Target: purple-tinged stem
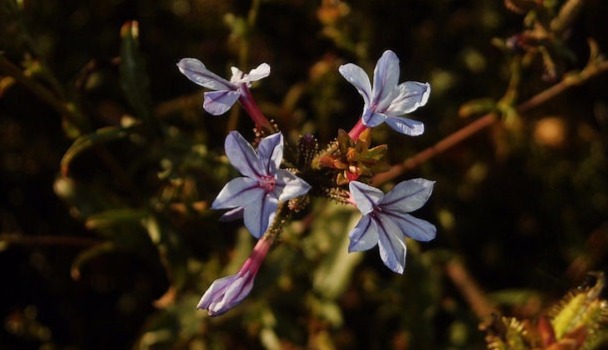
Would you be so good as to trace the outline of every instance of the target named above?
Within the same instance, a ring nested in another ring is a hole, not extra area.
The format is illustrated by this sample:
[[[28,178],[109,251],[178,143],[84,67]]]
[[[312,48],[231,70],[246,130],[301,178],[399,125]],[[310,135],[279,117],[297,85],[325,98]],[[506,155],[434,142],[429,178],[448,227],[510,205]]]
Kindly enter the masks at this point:
[[[240,270],[239,269],[239,274],[249,271],[253,277],[255,276],[271,247],[274,241],[276,235],[270,234],[266,234],[260,239],[259,239],[249,257],[243,264]]]
[[[273,133],[277,132],[276,128],[271,124],[261,111],[255,101],[249,89],[245,83],[240,86],[241,96],[239,97],[239,101],[242,106],[250,116],[254,123],[256,128],[260,129],[264,129],[269,132]]]
[[[354,141],[358,140],[361,133],[369,128],[363,124],[362,118],[360,118],[353,128],[350,130],[348,134],[350,138]]]

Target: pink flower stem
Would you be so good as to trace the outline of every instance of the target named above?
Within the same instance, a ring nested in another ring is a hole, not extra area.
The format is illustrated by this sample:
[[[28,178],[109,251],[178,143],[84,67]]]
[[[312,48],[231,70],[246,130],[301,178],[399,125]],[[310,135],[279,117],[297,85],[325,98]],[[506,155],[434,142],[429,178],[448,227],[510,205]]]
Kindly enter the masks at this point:
[[[266,234],[260,239],[259,239],[253,250],[246,261],[243,264],[240,270],[239,269],[239,274],[245,273],[246,271],[250,272],[252,276],[255,276],[265,258],[271,247],[275,239],[276,235],[272,234]]]
[[[320,160],[325,156],[330,156],[338,150],[338,142],[334,140],[326,150],[320,153],[312,160],[311,164],[313,168],[317,169],[321,169]],[[368,129],[368,127],[364,125],[361,117],[358,121],[348,133],[349,137],[354,141],[358,140],[361,133]]]
[[[271,124],[261,111],[255,101],[249,89],[246,84],[242,84],[240,88],[241,92],[241,96],[239,98],[239,102],[249,115],[254,123],[256,128],[260,129],[264,129],[269,132],[273,133],[277,132],[276,128]]]
[[[353,128],[350,130],[348,134],[353,141],[355,141],[359,139],[360,134],[364,131],[368,129],[368,127],[363,124],[362,118],[360,118]]]

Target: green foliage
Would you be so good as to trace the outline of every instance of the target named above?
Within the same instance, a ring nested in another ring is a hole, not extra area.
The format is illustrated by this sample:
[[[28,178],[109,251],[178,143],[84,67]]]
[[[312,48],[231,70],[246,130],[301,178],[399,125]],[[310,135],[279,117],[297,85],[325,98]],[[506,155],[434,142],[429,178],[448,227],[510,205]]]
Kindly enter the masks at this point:
[[[490,349],[498,350],[503,349],[523,350],[532,349],[594,349],[601,345],[606,336],[606,322],[608,322],[608,301],[600,296],[604,289],[606,281],[603,273],[590,273],[596,280],[593,285],[583,286],[571,291],[556,304],[549,315],[543,315],[534,323],[528,320],[521,321],[514,318],[510,318],[495,316],[490,324],[484,326],[488,334],[486,340]]]

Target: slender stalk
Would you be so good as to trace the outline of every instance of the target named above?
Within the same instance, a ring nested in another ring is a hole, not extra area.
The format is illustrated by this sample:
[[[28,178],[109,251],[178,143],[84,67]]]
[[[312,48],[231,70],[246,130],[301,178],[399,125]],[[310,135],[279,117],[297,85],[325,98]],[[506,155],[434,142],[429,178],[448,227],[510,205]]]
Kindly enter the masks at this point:
[[[81,237],[45,235],[37,236],[27,236],[20,234],[0,234],[0,244],[13,245],[21,245],[30,246],[35,245],[58,246],[74,246],[79,247],[96,245],[102,242],[102,241],[98,239]]]
[[[261,4],[261,0],[253,0],[251,7],[248,12],[247,17],[247,28],[243,37],[241,37],[238,54],[238,66],[244,70],[247,68],[248,64],[251,42],[250,43],[251,30],[254,28],[257,21],[259,11]],[[238,109],[232,109],[228,120],[227,127],[228,131],[237,129],[240,112]],[[254,116],[251,116],[255,123]],[[259,111],[256,104],[256,110]],[[266,126],[262,125],[267,130]],[[252,97],[250,101],[253,101]]]
[[[20,68],[0,54],[0,71],[12,77],[23,86],[50,106],[61,115],[69,120],[82,134],[90,131],[90,127],[86,124],[86,119],[82,117],[77,107],[73,104],[62,100],[56,96],[44,86],[33,79],[25,75]],[[100,156],[104,164],[109,167],[114,174],[116,179],[126,188],[136,195],[137,193],[136,187],[130,180],[116,159],[104,148],[100,147],[95,147],[96,154]]]
[[[461,294],[470,306],[472,310],[478,318],[482,320],[486,318],[496,311],[496,307],[488,300],[479,285],[470,274],[462,262],[456,259],[453,259],[446,264],[445,269],[447,275],[452,281]]]
[[[267,254],[272,246],[277,235],[273,233],[269,232],[259,239],[250,255],[247,259],[243,264],[239,271],[240,275],[241,274],[249,273],[254,276],[256,275]]]
[[[271,133],[277,132],[276,128],[274,127],[264,115],[259,108],[246,84],[242,84],[241,90],[243,94],[239,99],[240,103],[247,112],[253,121],[257,129],[263,129]]]
[[[367,129],[369,128],[363,124],[363,120],[360,117],[358,121],[349,132],[348,134],[351,139],[355,141],[358,140],[360,134]]]
[[[82,129],[82,119],[74,107],[59,99],[45,87],[41,84],[30,78],[23,73],[22,70],[1,54],[0,55],[0,71],[12,77],[23,86],[43,101],[48,104],[60,114],[67,118],[72,123]]]
[[[376,175],[372,180],[372,184],[376,186],[391,180],[399,176],[405,172],[414,169],[424,162],[449,149],[489,126],[495,123],[498,119],[494,113],[490,113],[480,118],[463,128],[451,134],[434,145],[405,160],[403,163],[394,165],[387,171]]]

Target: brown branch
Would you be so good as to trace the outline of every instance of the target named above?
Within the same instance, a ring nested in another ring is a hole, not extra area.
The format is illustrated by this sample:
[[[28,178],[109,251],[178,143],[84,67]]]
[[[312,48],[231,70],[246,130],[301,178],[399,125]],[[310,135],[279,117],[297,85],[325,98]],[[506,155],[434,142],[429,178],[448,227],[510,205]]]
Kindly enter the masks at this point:
[[[202,108],[203,103],[202,94],[200,90],[196,92],[185,96],[181,96],[158,104],[154,111],[155,115],[159,118],[164,118],[176,113],[180,112],[184,110],[188,110],[196,108]]]
[[[405,160],[403,163],[394,165],[386,172],[376,175],[372,180],[372,184],[376,186],[391,180],[401,175],[405,172],[413,169],[428,160],[444,152],[498,121],[499,119],[495,113],[490,113],[485,115],[477,120],[444,138],[434,145]],[[584,83],[593,77],[608,71],[608,61],[604,61],[595,64],[591,64],[581,72],[577,74],[568,74],[562,81],[539,93],[516,107],[517,113],[524,113],[539,106],[570,88]]]
[[[401,164],[397,164],[393,166],[387,171],[374,176],[371,183],[376,186],[386,182],[399,176],[405,172],[413,169],[429,159],[441,153],[454,146],[473,135],[491,125],[498,120],[497,116],[493,113],[484,116],[441,140],[436,144],[428,148],[409,158]]]
[[[43,101],[48,104],[60,114],[66,117],[73,124],[82,129],[82,121],[75,109],[59,99],[41,84],[25,75],[20,68],[7,59],[0,53],[0,71],[12,77],[22,85]]]
[[[82,132],[88,132],[88,126],[83,124],[84,119],[80,115],[77,108],[62,100],[56,96],[44,86],[38,82],[24,74],[20,68],[7,59],[0,53],[0,71],[12,77],[18,82],[39,98],[50,106],[57,112],[66,118]],[[138,191],[135,185],[129,178],[116,159],[104,148],[96,146],[95,151],[102,161],[114,174],[116,179],[125,189],[129,190],[132,194],[137,195]]]
[[[99,239],[82,237],[64,236],[43,235],[37,236],[28,236],[20,234],[0,234],[0,245],[24,245],[28,246],[37,245],[56,246],[54,245],[63,246],[74,246],[83,247],[95,245],[103,242]]]
[[[461,294],[470,306],[472,310],[480,320],[484,320],[497,310],[494,304],[486,298],[485,294],[477,283],[467,270],[463,263],[457,259],[453,259],[446,264],[445,269],[447,275],[452,281]]]

